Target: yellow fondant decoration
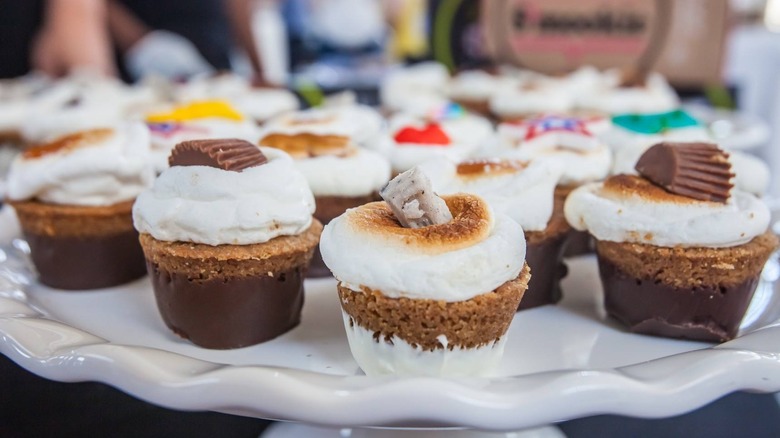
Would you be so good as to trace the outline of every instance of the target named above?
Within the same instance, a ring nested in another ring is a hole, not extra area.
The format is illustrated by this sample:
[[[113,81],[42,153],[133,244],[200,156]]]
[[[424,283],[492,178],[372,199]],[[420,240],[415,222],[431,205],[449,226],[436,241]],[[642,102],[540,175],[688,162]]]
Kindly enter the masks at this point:
[[[208,100],[204,101],[197,101],[176,107],[172,110],[168,112],[154,113],[147,116],[146,121],[150,123],[180,123],[199,119],[210,118],[219,118],[238,121],[244,120],[244,116],[225,101],[213,100]]]

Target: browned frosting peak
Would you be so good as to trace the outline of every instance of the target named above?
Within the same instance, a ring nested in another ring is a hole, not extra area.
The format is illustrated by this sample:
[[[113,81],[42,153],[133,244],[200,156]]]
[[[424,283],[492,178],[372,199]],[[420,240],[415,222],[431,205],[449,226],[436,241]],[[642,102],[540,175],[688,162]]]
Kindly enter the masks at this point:
[[[636,175],[618,174],[610,177],[604,181],[602,190],[608,195],[620,197],[637,196],[651,202],[661,202],[683,204],[691,204],[697,202],[697,200],[670,192],[646,179]]]
[[[462,178],[478,178],[484,176],[496,176],[515,173],[524,169],[528,166],[528,162],[517,160],[509,160],[473,159],[458,163],[456,170],[458,175]]]
[[[659,186],[672,193],[699,200],[725,203],[728,199],[733,185],[731,181],[734,175],[731,171],[731,165],[728,159],[728,154],[713,144],[707,143],[678,143],[664,142],[653,146],[645,152],[634,167],[641,175]]]
[[[399,238],[406,245],[414,247],[422,252],[436,254],[468,247],[485,239],[490,234],[491,220],[491,214],[487,203],[476,195],[460,194],[442,196],[454,218],[450,222],[419,228],[406,228],[401,225],[386,202],[373,202],[349,211],[347,217],[352,226],[361,231],[376,235]]]
[[[96,143],[98,143],[105,140],[114,134],[114,130],[106,128],[104,129],[97,129],[82,131],[60,137],[48,143],[40,144],[31,147],[27,149],[22,153],[22,157],[26,159],[32,159],[59,152],[65,152],[70,151]]]
[[[348,136],[330,135],[321,135],[309,133],[289,134],[274,133],[265,136],[260,142],[261,145],[280,149],[286,152],[294,158],[310,158],[324,155],[349,156],[356,150],[351,146],[351,140]]]
[[[182,142],[176,145],[169,158],[169,166],[190,166],[197,165],[213,167],[229,171],[239,172],[247,168],[261,165],[266,163],[267,159],[258,146],[240,139],[210,139],[208,140],[194,140]]]

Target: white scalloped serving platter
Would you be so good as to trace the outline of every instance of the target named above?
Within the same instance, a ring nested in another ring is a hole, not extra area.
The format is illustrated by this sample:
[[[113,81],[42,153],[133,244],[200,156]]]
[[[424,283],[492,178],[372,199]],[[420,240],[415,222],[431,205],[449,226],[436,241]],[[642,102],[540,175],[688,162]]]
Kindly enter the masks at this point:
[[[158,316],[148,278],[117,288],[85,292],[62,292],[31,284],[21,293],[11,291],[7,282],[0,281],[0,351],[33,373],[57,381],[100,381],[155,404],[182,410],[211,410],[256,417],[291,420],[336,427],[363,426],[433,427],[460,426],[491,430],[515,430],[588,415],[608,413],[642,417],[665,417],[687,412],[736,390],[780,392],[780,328],[776,283],[763,283],[742,326],[747,334],[720,346],[630,334],[604,316],[594,258],[584,257],[569,261],[571,272],[564,282],[565,297],[561,304],[520,312],[511,325],[505,356],[495,379],[452,380],[429,378],[370,378],[362,375],[351,357],[343,329],[334,280],[307,281],[302,324],[288,334],[265,344],[232,351],[212,351],[198,348],[171,335]],[[0,212],[0,242],[8,242],[15,232],[8,211]],[[776,263],[764,272],[768,278],[778,276]],[[0,261],[0,271],[10,269]]]

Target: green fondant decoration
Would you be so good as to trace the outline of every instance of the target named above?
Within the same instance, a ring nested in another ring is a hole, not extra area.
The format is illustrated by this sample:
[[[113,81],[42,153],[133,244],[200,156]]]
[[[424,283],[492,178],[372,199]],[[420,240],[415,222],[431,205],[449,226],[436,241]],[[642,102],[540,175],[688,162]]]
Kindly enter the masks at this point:
[[[674,111],[652,114],[625,114],[614,116],[611,121],[615,125],[633,132],[650,135],[662,133],[669,130],[691,127],[701,125],[698,121],[685,111],[679,109]]]

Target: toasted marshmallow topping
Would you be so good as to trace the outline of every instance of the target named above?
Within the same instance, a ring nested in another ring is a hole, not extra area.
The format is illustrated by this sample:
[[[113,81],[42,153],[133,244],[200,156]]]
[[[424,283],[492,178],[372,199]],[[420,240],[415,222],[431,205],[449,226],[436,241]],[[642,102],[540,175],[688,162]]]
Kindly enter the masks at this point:
[[[11,167],[8,178],[8,197],[15,200],[36,199],[44,202],[56,204],[94,206],[105,206],[133,199],[153,182],[154,174],[149,162],[150,147],[149,132],[142,123],[119,125],[115,128],[86,131],[62,137],[50,143],[28,149],[16,158]]]
[[[700,201],[670,193],[637,176],[617,175],[602,183],[592,183],[574,190],[567,198],[565,206],[565,217],[573,228],[588,232],[598,239],[607,241],[640,243],[668,247],[680,246],[687,247],[729,247],[743,244],[766,231],[769,223],[769,211],[765,204],[754,196],[734,189],[727,203]]]
[[[553,210],[554,190],[562,173],[562,167],[555,162],[547,161],[524,161],[508,159],[476,159],[458,163],[448,160],[440,159],[427,162],[419,166],[422,171],[429,176],[435,191],[439,194],[470,193],[478,195],[486,200],[497,213],[505,213],[521,225],[524,231],[540,231],[545,229],[552,215]]]
[[[133,209],[134,225],[139,232],[149,234],[156,239],[166,241],[192,242],[210,245],[234,244],[240,245],[266,242],[278,236],[300,234],[310,227],[315,206],[313,196],[304,178],[294,167],[292,159],[283,152],[270,148],[261,148],[269,162],[260,166],[248,168],[238,172],[203,166],[174,166],[164,170],[151,188],[139,195]]]
[[[379,153],[358,147],[360,141],[371,141],[376,133],[364,130],[360,122],[373,120],[374,111],[363,107],[355,106],[317,109],[288,113],[274,118],[265,126],[260,141],[261,145],[277,147],[289,153],[295,160],[295,166],[306,178],[315,196],[364,196],[377,191],[390,179],[390,165],[387,159]]]
[[[505,214],[494,215],[485,201],[473,195],[458,195],[444,197],[454,217],[451,223],[414,229],[401,227],[385,203],[371,203],[348,211],[328,224],[323,231],[320,246],[324,261],[337,279],[354,291],[365,287],[380,291],[387,296],[442,300],[450,302],[466,300],[491,291],[519,275],[525,260],[525,241],[522,228]]]

